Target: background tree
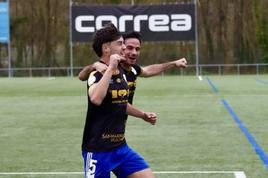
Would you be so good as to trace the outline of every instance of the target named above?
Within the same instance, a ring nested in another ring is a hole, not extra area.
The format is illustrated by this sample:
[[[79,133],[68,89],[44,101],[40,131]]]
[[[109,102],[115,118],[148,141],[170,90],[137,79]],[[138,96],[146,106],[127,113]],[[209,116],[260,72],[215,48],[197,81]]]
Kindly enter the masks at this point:
[[[219,0],[215,1],[207,0],[198,0],[198,20],[200,64],[207,64],[268,63],[268,29],[267,24],[268,16],[266,8],[268,5],[268,0],[258,0],[254,1],[248,0]],[[11,12],[11,31],[13,67],[65,67],[69,66],[70,55],[69,52],[69,0],[10,0]],[[187,57],[190,64],[195,64],[195,47],[194,42],[167,42],[163,43],[143,42],[142,54],[139,63],[143,65],[171,60],[177,57]],[[93,62],[98,59],[91,48],[91,43],[76,43],[73,48],[74,56],[74,66],[81,67]],[[193,0],[162,1],[158,0],[134,0],[136,5],[145,4],[178,3],[193,3]],[[113,5],[127,4],[131,5],[132,0],[99,0],[98,4],[115,4]],[[1,44],[0,49],[0,67],[8,67],[4,57],[6,50]],[[96,4],[94,0],[73,0],[75,4],[80,4],[84,3],[91,4]]]

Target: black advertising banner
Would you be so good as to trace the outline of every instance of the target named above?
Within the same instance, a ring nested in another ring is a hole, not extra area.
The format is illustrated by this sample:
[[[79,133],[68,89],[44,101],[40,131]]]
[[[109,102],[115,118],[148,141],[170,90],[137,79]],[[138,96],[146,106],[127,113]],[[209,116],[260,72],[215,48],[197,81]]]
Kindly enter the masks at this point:
[[[97,5],[91,6],[72,6],[72,36],[74,42],[90,42],[95,31],[103,27],[104,24],[111,22],[123,33],[131,31],[136,31],[141,33],[143,41],[186,41],[195,39],[195,8],[194,4],[167,4],[169,5],[164,5],[120,6],[103,6]]]

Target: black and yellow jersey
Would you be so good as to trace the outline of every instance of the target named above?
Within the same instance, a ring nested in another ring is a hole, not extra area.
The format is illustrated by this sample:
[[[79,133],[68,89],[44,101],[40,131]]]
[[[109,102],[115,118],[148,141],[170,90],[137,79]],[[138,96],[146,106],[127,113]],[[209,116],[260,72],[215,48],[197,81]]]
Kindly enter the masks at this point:
[[[128,101],[131,105],[133,103],[134,93],[135,95],[136,84],[137,76],[139,76],[142,72],[142,68],[138,65],[134,64],[136,65],[132,65],[128,70],[126,69],[124,69],[124,70],[128,84],[129,90],[129,96]]]
[[[89,152],[97,151],[98,152],[109,151],[119,147],[125,143],[125,121],[126,111],[128,100],[129,91],[128,86],[126,81],[126,77],[121,67],[118,74],[112,75],[107,93],[101,105],[97,106],[91,102],[88,95],[88,107],[86,119],[83,136],[82,149]],[[99,72],[93,71],[88,78],[87,87],[88,88],[94,83],[99,82],[103,75]]]

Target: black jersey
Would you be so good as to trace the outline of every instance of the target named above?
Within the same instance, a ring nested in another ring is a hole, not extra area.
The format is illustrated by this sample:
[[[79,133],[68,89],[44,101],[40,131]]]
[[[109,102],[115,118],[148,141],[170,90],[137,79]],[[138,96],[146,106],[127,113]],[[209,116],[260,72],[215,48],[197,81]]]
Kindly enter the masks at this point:
[[[125,69],[124,70],[128,84],[129,90],[129,97],[128,101],[131,105],[133,103],[133,99],[136,87],[136,83],[137,77],[138,76],[140,75],[142,71],[141,67],[135,64],[134,66],[133,64],[129,70]]]
[[[109,87],[106,95],[100,106],[94,105],[90,100],[88,95],[88,107],[85,126],[84,130],[82,146],[82,150],[85,150],[89,152],[95,151],[99,152],[108,151],[112,150],[122,145],[126,142],[125,139],[125,118],[128,99],[128,88],[126,80],[124,73],[121,68],[119,74],[113,75],[110,81]],[[92,83],[97,83],[102,77],[102,73],[95,71],[90,74],[87,84],[88,89]]]

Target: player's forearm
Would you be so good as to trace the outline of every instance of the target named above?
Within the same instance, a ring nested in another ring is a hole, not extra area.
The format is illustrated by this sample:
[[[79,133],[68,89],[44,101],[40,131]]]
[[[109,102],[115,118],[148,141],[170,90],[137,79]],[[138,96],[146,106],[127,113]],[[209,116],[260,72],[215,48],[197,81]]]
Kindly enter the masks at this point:
[[[128,115],[130,115],[134,117],[141,118],[143,119],[145,117],[145,113],[141,110],[128,103],[126,113]]]
[[[94,70],[93,65],[89,65],[85,67],[80,71],[78,78],[79,76],[79,80],[84,81],[86,81],[88,79],[90,72],[92,72]]]
[[[151,125],[155,125],[156,124],[157,116],[155,113],[151,112],[145,112],[135,107],[128,103],[127,108],[126,114],[127,113],[129,115],[139,118],[143,119],[144,121],[153,124]]]
[[[100,105],[105,97],[106,96],[109,85],[113,72],[113,70],[109,68],[105,71],[105,72],[103,76],[99,82],[94,85],[94,87],[90,87],[89,90],[89,94],[91,102],[95,104],[96,105]]]
[[[146,77],[148,77],[160,74],[161,73],[166,70],[171,69],[169,68],[175,67],[175,63],[173,60],[172,62],[168,62],[161,64],[155,64],[147,66],[143,68],[143,72],[141,76]]]

